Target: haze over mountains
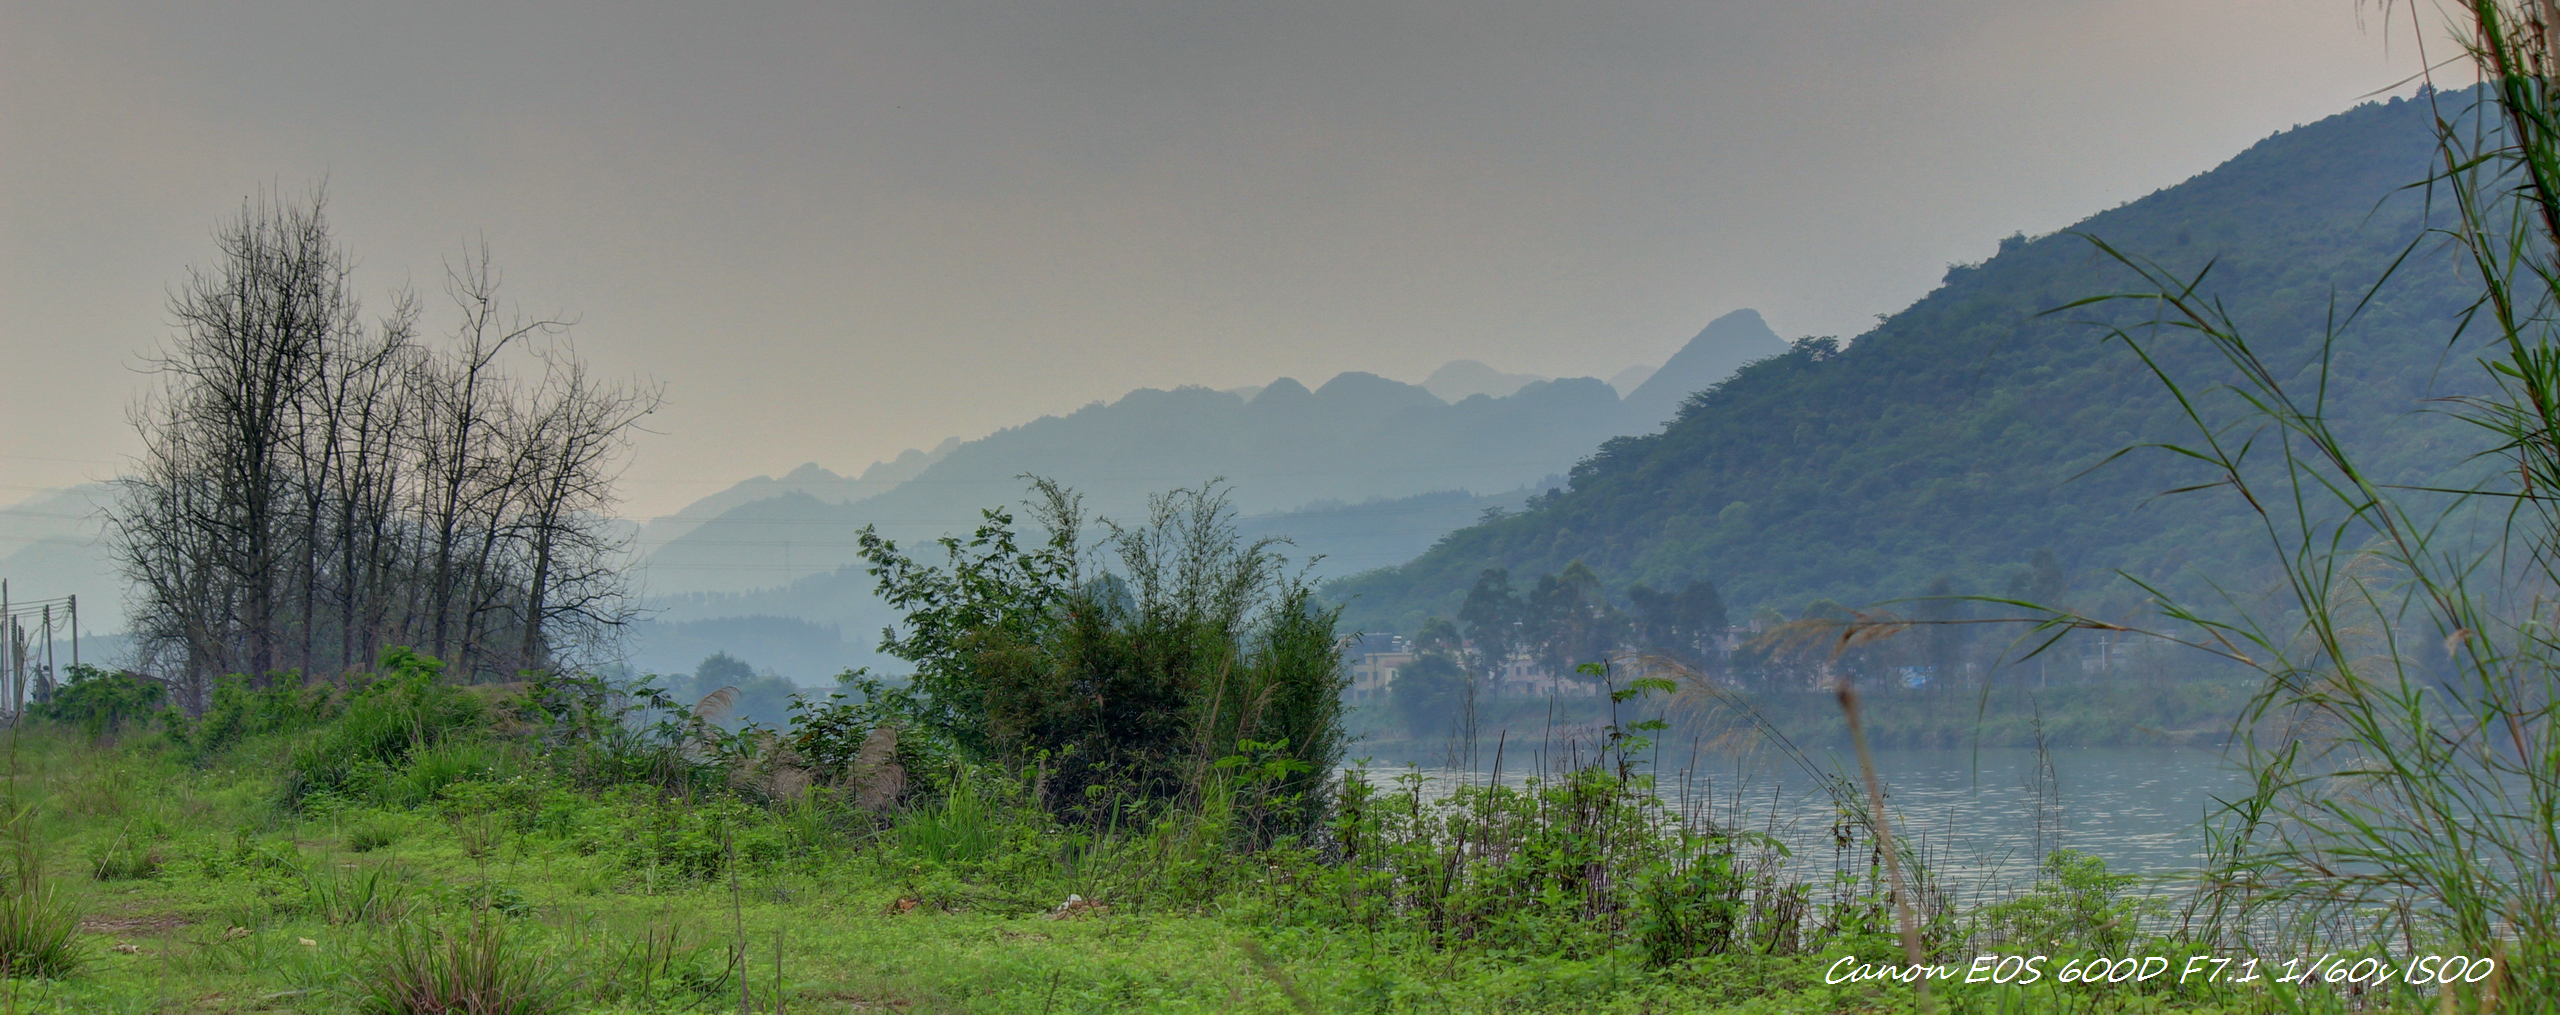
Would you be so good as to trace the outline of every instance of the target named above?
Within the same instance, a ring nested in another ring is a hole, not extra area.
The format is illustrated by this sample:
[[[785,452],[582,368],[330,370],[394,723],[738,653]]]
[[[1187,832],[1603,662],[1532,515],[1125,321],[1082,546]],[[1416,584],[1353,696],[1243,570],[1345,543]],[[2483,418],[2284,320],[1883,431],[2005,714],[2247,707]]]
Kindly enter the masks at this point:
[[[14,602],[77,595],[83,636],[119,631],[124,625],[123,580],[105,552],[102,538],[106,510],[115,492],[110,484],[90,483],[66,490],[41,491],[0,509],[0,579],[6,579]]]
[[[634,666],[679,670],[720,649],[807,681],[868,661],[886,615],[855,562],[855,533],[868,524],[909,545],[972,526],[982,508],[1017,505],[1028,473],[1065,481],[1098,513],[1130,518],[1158,491],[1224,477],[1248,534],[1292,537],[1358,629],[1403,630],[1447,614],[1481,570],[1501,566],[1527,578],[1583,560],[1610,589],[1714,580],[1736,608],[1794,611],[1819,598],[1855,604],[1916,593],[1941,576],[1963,591],[2000,591],[2032,554],[2050,549],[2083,599],[2101,600],[2115,569],[2194,589],[2200,560],[2223,570],[2262,551],[2233,504],[2207,497],[2152,498],[2194,477],[2167,457],[2137,456],[2089,471],[2127,444],[2185,436],[2174,400],[2092,320],[2133,321],[2148,311],[2127,303],[2047,316],[2053,306],[2127,286],[2129,276],[2076,235],[2010,239],[1984,263],[1949,267],[1941,288],[1852,342],[1782,342],[1752,310],[1721,315],[1658,369],[1631,368],[1611,379],[1547,378],[1456,360],[1415,385],[1352,371],[1312,387],[1289,377],[1245,389],[1150,389],[842,474],[817,465],[747,481],[638,529],[652,621],[638,633]],[[2287,377],[2307,378],[2334,307],[2349,306],[2418,233],[2424,197],[2399,189],[2424,175],[2432,144],[2423,103],[2375,103],[2267,139],[2218,168],[2074,226],[2185,273],[2215,264],[2205,289],[2224,299]],[[2462,463],[2462,431],[2423,405],[2470,382],[2462,351],[2446,343],[2469,296],[2455,267],[2428,247],[2376,296],[2336,344],[2329,413],[2371,447],[2388,482],[2437,483]],[[96,541],[97,486],[0,508],[0,574],[28,595],[77,590],[101,630],[120,586]],[[2202,350],[2164,342],[2164,363],[2209,381],[2215,364]]]
[[[1574,468],[1567,488],[1519,513],[1457,531],[1413,562],[1333,586],[1353,628],[1408,630],[1430,616],[1449,617],[1485,568],[1509,568],[1515,585],[1582,560],[1613,596],[1635,581],[1662,588],[1713,580],[1741,616],[1758,607],[1793,613],[1822,598],[1854,606],[1923,592],[1941,576],[1958,592],[2004,593],[2038,551],[2053,552],[2074,602],[2124,612],[2141,599],[2117,569],[2210,603],[2209,577],[2246,596],[2250,564],[2270,561],[2265,535],[2227,490],[2163,498],[2160,492],[2214,479],[2193,462],[2163,452],[2108,458],[2140,442],[2195,440],[2174,398],[2102,324],[2139,327],[2155,310],[2131,301],[2046,312],[2084,297],[2139,288],[2133,274],[2076,233],[2097,237],[2186,277],[2212,266],[2200,290],[2228,307],[2271,369],[2309,399],[2324,355],[2331,368],[2322,413],[2363,449],[2368,474],[2379,482],[2426,486],[2452,483],[2484,439],[2430,400],[2480,389],[2479,370],[2452,337],[2475,293],[2444,246],[2420,244],[2427,195],[2403,188],[2426,177],[2435,154],[2429,103],[2397,100],[2362,107],[2264,140],[2218,168],[2039,239],[2012,237],[1985,263],[1950,267],[1942,287],[1846,346],[1806,341],[1691,399],[1662,432],[1612,441]],[[2245,419],[2226,389],[2231,367],[2199,342],[2172,330],[2146,344],[2217,425]],[[2321,341],[2405,251],[2415,252],[2328,347]],[[1629,403],[1677,404],[1683,396],[1648,383]],[[2246,425],[2227,440],[2273,437]]]
[[[1222,478],[1249,536],[1286,538],[1316,578],[1338,577],[1409,561],[1447,533],[1563,482],[1564,471],[1607,438],[1650,430],[1670,414],[1662,398],[1632,399],[1602,380],[1506,373],[1478,361],[1447,363],[1417,386],[1357,371],[1339,375],[1312,389],[1292,378],[1224,392],[1198,387],[1142,390],[968,441],[954,438],[844,476],[812,462],[779,477],[755,476],[632,530],[650,622],[638,626],[632,665],[654,671],[688,669],[704,655],[724,649],[801,679],[817,679],[873,658],[877,630],[888,618],[856,563],[856,533],[868,524],[909,545],[974,527],[982,509],[1018,507],[1029,474],[1055,478],[1075,488],[1098,514],[1124,518],[1140,515],[1154,493]],[[48,491],[0,511],[0,571],[27,595],[78,592],[92,635],[121,627],[121,583],[100,535],[112,485],[95,484],[72,491]],[[1782,352],[1786,346],[1747,310],[1718,319],[1661,368],[1633,367],[1618,373],[1620,385],[1705,387],[1741,362]]]
[[[856,566],[856,534],[865,524],[909,545],[974,527],[983,509],[1017,507],[1030,474],[1056,479],[1076,490],[1101,515],[1126,519],[1142,514],[1151,495],[1222,478],[1249,534],[1289,538],[1317,577],[1336,577],[1410,560],[1444,534],[1561,482],[1564,470],[1610,437],[1647,431],[1669,415],[1659,404],[1627,401],[1607,383],[1591,378],[1543,379],[1458,360],[1417,386],[1358,371],[1339,375],[1312,389],[1290,377],[1242,390],[1144,389],[1061,416],[1045,417],[981,438],[899,458],[915,471],[887,489],[856,499],[829,498],[831,473],[811,465],[779,480],[760,478],[681,512],[682,526],[652,521],[649,531],[677,533],[649,549],[645,570],[660,622],[645,632],[638,656],[644,668],[671,666],[734,618],[786,618],[805,622],[803,644],[767,653],[800,658],[842,652],[866,659],[879,626],[888,620]],[[1781,352],[1787,347],[1751,312],[1720,319],[1653,375],[1657,382],[1705,387],[1740,362]],[[751,622],[770,644],[778,630],[770,619]]]

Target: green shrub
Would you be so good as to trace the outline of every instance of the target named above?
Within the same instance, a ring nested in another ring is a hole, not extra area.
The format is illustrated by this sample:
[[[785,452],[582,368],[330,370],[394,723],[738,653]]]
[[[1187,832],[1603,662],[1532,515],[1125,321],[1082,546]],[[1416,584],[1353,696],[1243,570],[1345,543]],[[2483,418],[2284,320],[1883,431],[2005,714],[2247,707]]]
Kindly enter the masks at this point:
[[[67,682],[46,699],[28,709],[33,718],[77,727],[94,742],[112,739],[129,727],[139,727],[164,708],[167,696],[163,682],[129,672],[109,672],[94,666],[73,665],[67,670]]]
[[[895,826],[899,841],[910,851],[938,863],[963,862],[985,859],[1004,839],[997,812],[981,796],[971,777],[955,777],[939,803],[906,812]]]
[[[273,673],[255,686],[245,675],[226,676],[217,681],[208,706],[201,718],[191,722],[176,713],[169,713],[168,738],[192,762],[201,766],[223,755],[242,742],[254,737],[297,732],[326,723],[337,714],[338,697],[330,685],[309,683],[300,672]]]
[[[486,780],[497,772],[501,759],[498,749],[486,743],[448,741],[417,751],[403,768],[385,777],[374,792],[379,803],[386,807],[403,808],[419,806],[437,800],[462,784]]]
[[[482,702],[461,690],[438,682],[441,662],[398,647],[385,654],[382,666],[387,672],[349,700],[342,714],[292,752],[284,792],[285,804],[298,807],[316,794],[343,797],[377,796],[392,806],[413,806],[433,797],[445,784],[468,773],[475,762],[486,762],[488,754],[463,751],[434,756],[425,772],[413,772],[405,779],[394,775],[416,755],[482,730],[486,716]]]
[[[2127,891],[2140,880],[2139,876],[2110,873],[2103,859],[2077,850],[2061,849],[2046,856],[2036,888],[2021,897],[1990,904],[1976,914],[1983,936],[1995,944],[2022,947],[2084,949],[2093,954],[2120,955],[2141,937],[2144,918],[2164,915],[2164,906],[2154,899],[2127,896]]]
[[[77,969],[86,957],[77,940],[80,912],[74,902],[43,888],[0,897],[0,975],[12,978],[62,979]]]
[[[218,880],[237,875],[281,875],[298,878],[304,869],[304,863],[298,850],[290,842],[257,840],[244,831],[237,835],[229,848],[214,846],[206,849],[197,859],[203,874],[208,880]]]
[[[363,979],[358,1008],[372,1015],[541,1015],[570,1010],[557,964],[525,943],[505,920],[482,917],[447,926],[396,925]]]
[[[1045,479],[1036,482],[1032,511],[1049,533],[1036,547],[1023,547],[1009,514],[991,510],[971,538],[942,540],[943,563],[920,563],[871,530],[861,533],[861,549],[884,601],[905,615],[882,648],[917,667],[900,699],[910,725],[979,758],[1042,771],[1045,803],[1088,828],[1116,821],[1126,800],[1167,805],[1197,799],[1211,764],[1249,751],[1246,742],[1283,746],[1295,768],[1243,806],[1253,811],[1240,826],[1271,839],[1310,833],[1320,826],[1331,775],[1343,751],[1338,609],[1323,607],[1267,540],[1246,540],[1237,529],[1228,495],[1214,484],[1153,497],[1144,524],[1123,527],[1088,517],[1072,492]],[[1097,527],[1108,537],[1084,542]]]

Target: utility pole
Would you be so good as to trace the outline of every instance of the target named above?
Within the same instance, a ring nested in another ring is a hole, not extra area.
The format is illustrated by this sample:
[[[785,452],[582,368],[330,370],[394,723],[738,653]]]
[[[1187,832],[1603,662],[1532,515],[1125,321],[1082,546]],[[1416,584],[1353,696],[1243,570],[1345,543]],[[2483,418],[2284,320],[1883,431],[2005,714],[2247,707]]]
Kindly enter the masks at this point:
[[[75,670],[80,667],[79,638],[79,629],[77,613],[77,601],[76,594],[68,596],[68,605],[72,655],[73,659],[72,665]]]
[[[52,689],[60,682],[55,665],[53,614],[51,603],[42,606],[43,662],[38,684],[39,692],[43,697],[50,698]]]
[[[18,626],[9,606],[8,585],[6,579],[0,579],[0,683],[6,683],[12,690],[7,710],[13,721],[19,710],[19,697],[14,691],[22,686],[22,667],[23,653],[19,646]]]

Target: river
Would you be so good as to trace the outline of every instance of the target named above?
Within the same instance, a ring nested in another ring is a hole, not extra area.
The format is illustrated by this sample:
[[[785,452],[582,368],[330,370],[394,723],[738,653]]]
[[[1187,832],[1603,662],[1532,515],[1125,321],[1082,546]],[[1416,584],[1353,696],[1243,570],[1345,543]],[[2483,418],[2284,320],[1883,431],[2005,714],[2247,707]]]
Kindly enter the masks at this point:
[[[1874,757],[1893,819],[1961,904],[2012,892],[2032,879],[2039,849],[2072,848],[2102,857],[2114,871],[2167,877],[2196,869],[2205,853],[2203,822],[2216,803],[2246,789],[2245,775],[2216,752],[2192,747],[2054,749],[2048,752],[2051,777],[2039,794],[2037,753],[2031,749],[1877,751]],[[1835,857],[1830,831],[1837,811],[1814,777],[1791,759],[1768,751],[1740,757],[1674,757],[1667,747],[1659,759],[1658,789],[1667,804],[1722,825],[1763,831],[1790,845],[1799,875],[1827,876]],[[1490,762],[1471,773],[1448,767],[1375,759],[1364,768],[1379,783],[1410,774],[1422,777],[1426,797],[1442,796],[1465,780],[1481,783],[1490,777]],[[1500,781],[1517,786],[1539,771],[1542,758],[1506,756]],[[1815,750],[1805,759],[1816,767],[1856,777],[1851,753]]]

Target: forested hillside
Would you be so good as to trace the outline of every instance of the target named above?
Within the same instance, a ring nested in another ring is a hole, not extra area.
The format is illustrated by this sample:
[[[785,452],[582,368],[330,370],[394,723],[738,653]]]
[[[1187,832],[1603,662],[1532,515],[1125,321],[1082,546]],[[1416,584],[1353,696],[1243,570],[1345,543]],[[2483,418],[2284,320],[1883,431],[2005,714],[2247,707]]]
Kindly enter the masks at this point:
[[[2049,312],[2079,299],[2135,287],[2135,275],[2097,250],[2090,236],[2190,277],[2211,265],[2202,289],[2222,299],[2277,372],[2307,382],[2319,365],[2323,338],[2420,234],[2426,194],[2405,187],[2426,177],[2432,152],[2428,103],[2394,99],[2270,137],[2216,169],[2042,238],[2011,237],[1984,263],[1951,267],[1939,289],[1852,342],[1810,338],[1689,399],[1661,432],[1611,441],[1573,470],[1569,483],[1517,512],[1453,533],[1416,561],[1336,583],[1353,627],[1412,631],[1426,616],[1453,616],[1469,585],[1488,567],[1535,575],[1584,560],[1613,592],[1638,581],[1662,589],[1711,579],[1738,610],[1795,609],[1823,597],[1852,605],[1919,593],[1943,575],[1958,592],[2004,592],[2040,550],[2052,550],[2068,595],[2092,606],[2133,606],[2114,568],[2195,592],[2206,578],[2245,577],[2266,550],[2232,497],[2157,495],[2205,476],[2162,451],[2108,457],[2139,442],[2192,439],[2175,399],[2103,325],[2147,321],[2151,305],[2127,301]],[[2456,469],[2480,440],[2427,402],[2473,383],[2479,371],[2450,340],[2472,295],[2449,257],[2424,244],[2337,338],[2327,412],[2363,443],[2384,482],[2422,483]],[[2228,395],[2203,393],[2230,369],[2201,345],[2164,332],[2148,343],[2221,420],[2238,418]]]

